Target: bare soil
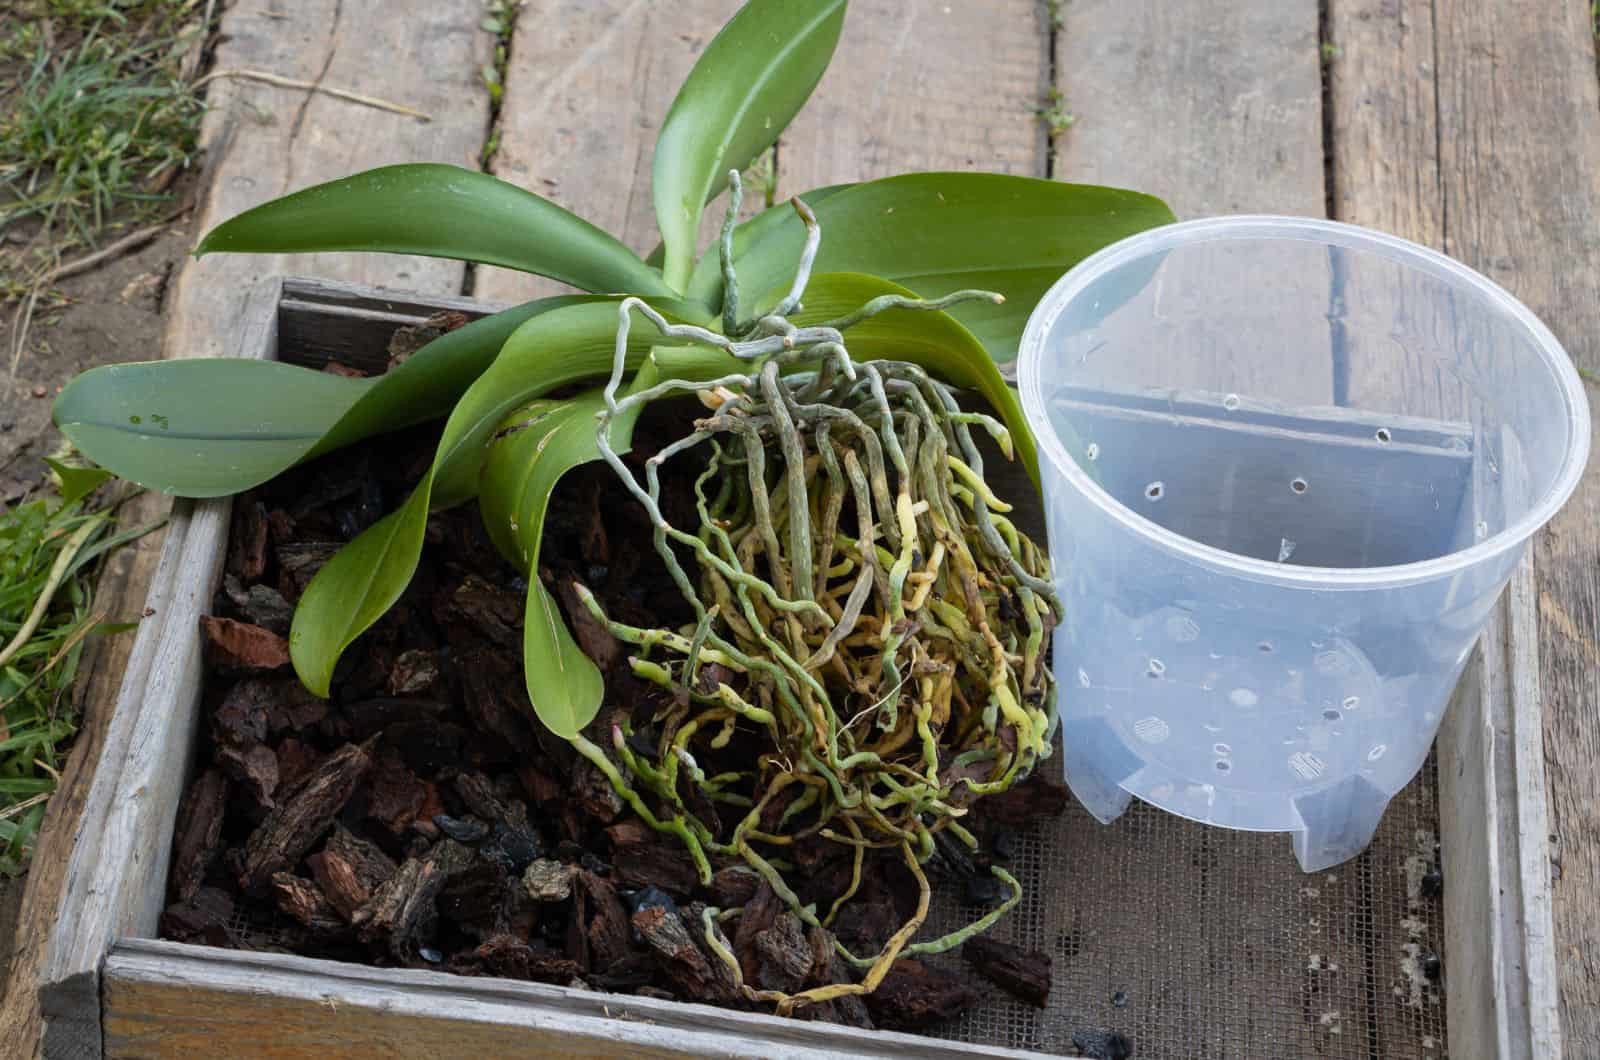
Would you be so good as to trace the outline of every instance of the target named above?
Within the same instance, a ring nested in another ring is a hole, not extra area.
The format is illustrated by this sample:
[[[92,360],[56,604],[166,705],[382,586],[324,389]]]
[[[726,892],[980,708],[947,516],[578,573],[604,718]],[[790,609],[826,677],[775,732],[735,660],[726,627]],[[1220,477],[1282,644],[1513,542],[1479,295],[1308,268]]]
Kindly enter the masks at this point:
[[[150,243],[77,276],[66,278],[53,288],[67,300],[59,306],[41,296],[13,375],[11,360],[19,303],[0,307],[0,401],[0,504],[12,504],[38,487],[45,470],[43,460],[62,440],[50,421],[54,397],[79,372],[98,365],[161,358],[166,293],[174,271],[195,240],[192,222],[180,221]]]
[[[876,952],[916,905],[916,884],[893,857],[869,857],[858,894],[829,929],[804,926],[766,882],[736,858],[713,856],[714,878],[703,885],[685,849],[635,818],[601,774],[533,720],[522,678],[520,644],[526,582],[493,550],[474,507],[434,515],[417,576],[394,609],[347,650],[327,701],[310,698],[291,674],[285,643],[291,607],[332,552],[400,501],[431,454],[430,430],[421,427],[296,468],[237,501],[224,585],[204,623],[207,669],[202,743],[177,823],[163,937],[224,947],[284,951],[371,964],[490,975],[746,1008],[731,974],[701,938],[704,907],[745,910],[729,937],[747,983],[789,993],[858,977],[834,952],[835,935],[857,952]],[[620,645],[579,606],[571,586],[582,580],[625,623],[676,625],[690,616],[650,545],[650,522],[612,478],[570,475],[552,497],[539,572],[607,679],[607,701],[594,732],[629,719],[642,740],[666,705],[666,693],[632,676]],[[850,996],[800,1009],[797,1016],[920,1032],[972,1005],[977,997],[960,977],[940,968],[904,959],[866,1000]],[[988,803],[976,830],[988,841],[972,857],[929,864],[935,886],[963,888],[1009,857],[1011,828],[1063,806],[1062,792],[1036,779]],[[1050,986],[1049,958],[994,942],[966,955],[977,972],[1038,1005]],[[810,869],[800,899],[827,909],[850,883],[850,856],[821,841],[786,848]],[[683,425],[652,430],[653,409],[640,426],[629,461],[641,462]],[[760,754],[752,734],[740,732],[725,751],[731,761]],[[982,905],[999,901],[999,892],[967,895]],[[730,762],[702,761],[708,773],[730,768]]]

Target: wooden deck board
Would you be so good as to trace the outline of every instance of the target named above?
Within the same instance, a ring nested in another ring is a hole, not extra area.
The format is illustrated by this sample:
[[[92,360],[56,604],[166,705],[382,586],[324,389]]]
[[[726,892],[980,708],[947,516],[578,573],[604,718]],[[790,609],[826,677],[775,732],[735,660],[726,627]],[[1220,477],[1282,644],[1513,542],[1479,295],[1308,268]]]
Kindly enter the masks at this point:
[[[1180,218],[1232,213],[1277,213],[1323,216],[1324,203],[1317,3],[1313,0],[1262,0],[1252,3],[1211,0],[1165,3],[1148,0],[1073,0],[1060,6],[1065,24],[1057,39],[1055,65],[1062,103],[1076,118],[1058,143],[1058,178],[1131,187],[1165,198]]]
[[[478,79],[480,66],[490,58],[493,38],[478,27],[479,11],[465,5],[377,0],[306,0],[285,14],[273,0],[241,0],[225,14],[213,68],[263,70],[389,100],[431,115],[428,122],[325,95],[228,77],[211,82],[202,137],[210,175],[198,231],[285,193],[385,163],[435,161],[476,168],[489,116],[489,97]],[[465,267],[461,262],[408,256],[342,253],[329,255],[215,255],[187,264],[176,281],[164,350],[167,357],[217,356],[233,338],[246,292],[261,277],[305,275],[436,293],[460,293]]]
[[[1057,179],[1122,185],[1163,196],[1182,219],[1230,213],[1280,213],[1323,217],[1326,205],[1316,0],[1247,5],[1224,0],[1171,4],[1153,0],[1076,0],[1064,6],[1055,48],[1057,91],[1074,121],[1056,140],[1052,173]],[[1337,1045],[1341,1055],[1417,1055],[1420,1037],[1398,1022],[1387,1004],[1389,979],[1369,958],[1382,946],[1383,921],[1395,922],[1402,912],[1372,908],[1368,875],[1404,855],[1395,837],[1398,806],[1369,853],[1320,875],[1302,874],[1286,837],[1269,844],[1260,837],[1187,825],[1225,874],[1216,886],[1241,888],[1236,900],[1261,908],[1271,924],[1270,938],[1252,941],[1255,959],[1244,967],[1225,957],[1219,967],[1174,967],[1165,986],[1179,996],[1207,998],[1194,1040],[1214,1051],[1312,1056]],[[1250,927],[1204,914],[1172,918],[1161,930],[1179,952],[1234,953]],[[1279,1026],[1256,1028],[1264,1039],[1209,1039],[1214,1023],[1248,1035],[1250,1000],[1281,995],[1304,989],[1305,1022],[1285,1039]],[[1254,380],[1262,393],[1281,399],[1294,394],[1310,405],[1330,404],[1329,375],[1303,373],[1303,361],[1285,362],[1283,372]],[[1139,908],[1160,908],[1172,880],[1157,872],[1115,881],[1116,902]],[[1298,923],[1276,911],[1284,896],[1299,894],[1307,913]],[[1241,321],[1256,311],[1256,295],[1237,306]],[[1235,865],[1253,860],[1256,878],[1244,880]],[[1369,998],[1356,1012],[1337,999]],[[1325,308],[1307,304],[1308,319],[1317,319]]]
[[[1505,0],[1479,4],[1437,4],[1419,0],[1330,0],[1330,41],[1338,50],[1332,69],[1334,202],[1339,219],[1375,226],[1441,249],[1505,286],[1545,321],[1582,367],[1600,369],[1600,306],[1592,289],[1600,269],[1600,103],[1596,92],[1594,38],[1588,7]],[[1594,711],[1600,683],[1600,475],[1592,460],[1583,485],[1535,547],[1546,768],[1552,838],[1556,852],[1554,895],[1555,953],[1560,975],[1561,1021],[1569,1056],[1600,1056],[1600,788],[1594,769],[1600,746]]]
[[[664,6],[637,0],[532,0],[520,10],[513,37],[500,122],[500,140],[490,168],[496,176],[547,197],[622,240],[644,256],[659,242],[650,187],[655,136],[678,88],[709,41],[740,6],[740,0],[691,0]],[[473,295],[490,301],[517,302],[569,289],[563,284],[511,270],[485,266],[476,270]],[[721,208],[712,208],[701,228],[702,246],[711,239],[723,216]],[[751,195],[746,214],[759,208],[759,195]]]
[[[994,0],[981,4],[931,0],[852,0],[836,57],[805,108],[778,142],[778,191],[780,198],[829,184],[877,178],[909,171],[984,170],[1035,176],[1046,175],[1045,132],[1035,113],[1049,85],[1049,31],[1042,6],[1030,0]]]
[[[1593,32],[1587,7],[1565,4],[1555,10],[1531,0],[1500,0],[1494,4],[1441,5],[1437,8],[1440,162],[1446,251],[1509,288],[1552,328],[1578,363],[1591,371],[1600,370],[1600,304],[1593,289],[1600,272],[1600,101],[1596,90]],[[1600,780],[1595,769],[1600,743],[1594,712],[1600,692],[1600,466],[1592,460],[1578,492],[1537,542],[1535,563],[1539,592],[1541,670],[1552,825],[1561,872],[1555,887],[1556,948],[1562,979],[1562,1017],[1569,1056],[1600,1056]]]
[[[378,0],[314,0],[286,12],[266,0],[238,0],[224,15],[213,69],[251,69],[315,81],[408,105],[433,116],[428,123],[321,95],[228,78],[211,81],[202,136],[209,193],[204,196],[199,231],[281,193],[368,167],[402,161],[435,160],[475,166],[487,124],[488,99],[478,80],[478,69],[489,57],[493,39],[479,28],[476,8]],[[93,655],[78,688],[84,711],[84,732],[74,749],[33,862],[0,1017],[8,1044],[38,1041],[41,1027],[35,985],[47,960],[42,941],[53,926],[61,892],[87,868],[71,861],[99,757],[106,747],[106,726],[135,646],[132,636],[110,640]],[[288,271],[449,294],[461,290],[463,265],[401,256],[342,255],[338,256],[217,256],[186,263],[173,289],[164,344],[165,357],[220,355],[236,340],[238,315],[254,280]],[[97,599],[122,613],[137,613],[151,588],[164,538],[157,533],[120,552],[102,576]],[[133,503],[126,517],[145,521],[168,508],[166,499],[149,494]],[[75,1056],[84,1043],[64,1027],[65,1037],[51,1037],[63,1056]],[[79,855],[92,860],[92,844]]]

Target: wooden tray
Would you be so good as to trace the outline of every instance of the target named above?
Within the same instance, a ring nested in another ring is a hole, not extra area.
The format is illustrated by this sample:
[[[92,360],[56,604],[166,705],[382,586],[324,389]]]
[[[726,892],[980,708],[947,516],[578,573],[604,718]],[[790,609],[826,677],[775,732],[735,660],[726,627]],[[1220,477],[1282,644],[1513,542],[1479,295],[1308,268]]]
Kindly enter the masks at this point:
[[[204,1055],[354,1056],[407,1055],[480,1057],[549,1052],[608,1057],[1037,1055],[939,1039],[858,1030],[631,996],[174,943],[156,939],[177,810],[196,740],[202,676],[199,624],[219,583],[232,504],[225,500],[177,503],[143,623],[137,635],[68,867],[68,883],[47,942],[40,979],[44,1056],[55,1058]],[[1444,950],[1448,955],[1447,1013],[1451,1056],[1522,1058],[1560,1056],[1533,576],[1525,560],[1497,610],[1461,683],[1437,740],[1439,829],[1444,877]],[[380,365],[389,334],[445,308],[480,314],[499,308],[465,299],[429,297],[320,281],[272,280],[254,292],[236,348],[240,356],[272,358],[318,367],[329,359]],[[1251,911],[1223,904],[1223,916],[1250,917]],[[1281,986],[1299,1007],[1295,983]]]

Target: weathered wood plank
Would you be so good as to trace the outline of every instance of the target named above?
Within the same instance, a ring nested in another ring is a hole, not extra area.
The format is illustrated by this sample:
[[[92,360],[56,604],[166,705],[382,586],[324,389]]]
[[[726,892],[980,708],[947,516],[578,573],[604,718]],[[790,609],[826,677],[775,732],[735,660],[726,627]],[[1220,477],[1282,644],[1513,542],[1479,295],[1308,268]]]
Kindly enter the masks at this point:
[[[225,14],[214,68],[265,70],[404,102],[434,116],[430,124],[325,96],[224,77],[211,83],[203,135],[209,188],[198,224],[202,231],[237,212],[288,190],[386,162],[431,159],[475,166],[487,119],[488,102],[476,79],[493,41],[475,25],[479,13],[472,7],[324,0],[285,13],[266,0],[239,0]],[[105,785],[92,790],[87,779],[100,757],[111,763],[125,751],[126,729],[118,739],[106,726],[132,724],[117,717],[118,688],[142,681],[138,643],[126,637],[111,642],[94,657],[83,681],[86,726],[58,798],[50,808],[48,839],[36,853],[18,941],[23,957],[14,965],[0,1023],[28,1042],[38,1035],[39,1018],[34,989],[36,974],[46,982],[82,974],[69,969],[71,954],[43,955],[37,941],[53,926],[63,890],[85,869],[66,860],[86,824],[78,816],[85,799],[102,799],[84,812],[97,819],[104,814]],[[460,290],[464,266],[412,258],[366,255],[337,258],[222,256],[185,264],[175,284],[163,349],[168,357],[233,353],[245,299],[254,279],[293,270],[453,294]],[[98,598],[121,613],[163,589],[155,569],[163,538],[156,534],[121,552],[102,579]],[[165,510],[168,503],[152,494],[135,502],[127,514],[147,519]],[[83,1049],[98,1051],[98,1026],[84,1028]],[[70,1029],[61,1022],[62,1042],[73,1041]]]
[[[388,360],[388,343],[395,328],[417,325],[441,310],[457,311],[474,320],[495,306],[468,298],[433,295],[422,303],[416,293],[379,289],[325,280],[294,278],[286,280],[277,315],[281,346],[298,351],[297,363],[319,369],[331,359],[373,374],[385,370]]]
[[[532,0],[519,11],[505,83],[498,149],[490,165],[494,175],[547,197],[615,236],[643,255],[659,242],[650,188],[655,135],[680,85],[707,44],[741,5],[740,0],[692,0],[666,5],[639,0]],[[474,295],[494,301],[515,303],[569,289],[556,282],[501,268],[481,267],[475,273]],[[710,240],[722,213],[714,207],[701,230],[702,241]]]
[[[391,100],[432,116],[427,122],[321,94],[227,77],[211,82],[202,139],[207,156],[209,188],[197,226],[202,232],[243,210],[290,191],[390,162],[439,161],[476,168],[489,114],[489,99],[478,79],[480,66],[490,57],[493,38],[476,25],[482,14],[475,5],[384,2],[380,0],[309,0],[285,10],[271,0],[241,0],[224,14],[214,65],[218,69],[256,69]],[[464,275],[462,263],[406,256],[342,254],[338,255],[217,255],[188,263],[176,281],[165,347],[166,356],[218,356],[234,341],[244,294],[258,278],[287,274],[313,275],[448,294],[460,292]]]
[[[146,680],[124,685],[107,739],[105,768],[97,770],[78,832],[60,909],[45,943],[39,997],[43,1022],[42,1051],[49,1059],[101,1056],[99,965],[112,940],[121,935],[152,933],[163,901],[174,816],[186,776],[172,763],[186,760],[195,725],[202,676],[197,618],[208,606],[220,568],[232,500],[175,504],[173,542],[178,546],[163,560],[174,564],[162,624],[149,626],[155,642]]]
[[[14,945],[13,959],[0,1001],[0,1025],[19,1043],[37,1043],[42,1028],[37,989],[45,953],[45,941],[55,922],[61,896],[72,877],[70,865],[80,823],[90,803],[94,773],[102,761],[111,762],[110,747],[120,744],[115,706],[124,674],[147,675],[187,524],[179,523],[141,539],[113,555],[97,586],[97,602],[117,618],[135,619],[148,605],[155,613],[143,622],[140,632],[92,642],[76,691],[81,726],[69,760],[47,811],[30,867]],[[171,502],[148,493],[125,505],[118,520],[134,525],[164,516]]]
[[[1280,213],[1321,216],[1325,213],[1319,72],[1318,7],[1316,0],[1245,3],[1211,0],[1169,3],[1158,0],[1072,0],[1061,5],[1063,25],[1056,42],[1057,89],[1075,121],[1058,140],[1054,175],[1061,179],[1133,187],[1163,197],[1181,218],[1233,213]]]
[[[1052,173],[1055,179],[1126,186],[1163,197],[1180,218],[1233,213],[1277,213],[1322,217],[1325,209],[1317,0],[1243,4],[1222,0],[1172,4],[1151,0],[1076,0],[1062,6],[1054,53],[1055,87],[1076,121],[1056,139]],[[1269,269],[1260,269],[1227,309],[1242,334],[1257,326],[1271,333],[1272,321],[1261,318],[1261,305],[1302,313],[1310,326],[1326,313],[1322,294],[1297,276],[1287,285]],[[1229,386],[1241,395],[1315,406],[1332,404],[1331,372],[1307,372],[1304,359],[1284,359],[1251,378],[1235,378]],[[1186,364],[1150,366],[1171,387],[1216,380],[1215,364],[1197,355]],[[1327,342],[1326,335],[1308,325],[1306,342]],[[1226,343],[1226,338],[1212,333],[1195,345]]]
[[[1467,1057],[1533,1058],[1562,1055],[1552,946],[1544,790],[1532,564],[1525,558],[1488,624],[1453,699],[1438,741],[1441,831],[1444,843],[1446,957],[1451,971],[1446,995],[1452,1056]]]
[[[1593,35],[1587,7],[1506,0],[1472,5],[1333,0],[1330,6],[1331,40],[1342,52],[1333,65],[1336,200],[1341,218],[1383,227],[1438,246],[1506,286],[1549,324],[1581,366],[1600,369],[1600,308],[1591,288],[1600,268],[1600,127]],[[1560,1019],[1570,1056],[1600,1055],[1600,784],[1594,768],[1600,745],[1592,714],[1600,686],[1600,471],[1592,464],[1584,483],[1535,548],[1545,759],[1550,790],[1550,822],[1558,856],[1554,898],[1555,951],[1560,965]],[[1524,876],[1542,875],[1542,858],[1525,852]],[[1537,1007],[1543,986],[1530,987]]]
[[[151,620],[141,625],[112,704],[99,766],[88,780],[82,814],[68,831],[72,838],[58,895],[40,910],[44,918],[37,979],[42,1049],[51,1059],[100,1056],[98,969],[102,957],[119,934],[152,934],[162,901],[172,828],[184,776],[174,763],[187,762],[200,681],[198,615],[207,609],[220,568],[231,500],[200,503],[177,502],[150,593]],[[259,357],[271,355],[276,345],[276,307],[283,284],[272,279],[256,286],[237,334],[241,349]]]
[[[1162,196],[1182,218],[1238,212],[1323,216],[1326,209],[1317,2],[1239,4],[1224,0],[1171,4],[1147,0],[1074,0],[1063,5],[1054,51],[1057,90],[1076,121],[1056,139],[1052,175],[1058,179],[1123,185]],[[1415,844],[1404,821],[1418,819],[1425,789],[1415,784],[1395,800],[1371,847],[1359,858],[1313,877],[1301,873],[1285,840],[1268,846],[1260,837],[1194,826],[1190,842],[1221,867],[1252,864],[1249,892],[1235,898],[1266,910],[1297,894],[1305,915],[1287,919],[1273,911],[1274,936],[1251,946],[1249,916],[1176,916],[1157,930],[1185,951],[1236,953],[1243,934],[1253,959],[1248,964],[1174,968],[1165,987],[1180,996],[1208,997],[1207,1011],[1232,1033],[1256,1034],[1244,1051],[1309,1055],[1337,1047],[1354,1055],[1426,1055],[1421,1036],[1395,1011],[1389,991],[1396,962],[1370,959],[1406,911],[1394,903],[1374,908],[1375,895],[1393,896],[1401,866]],[[1241,392],[1317,406],[1332,404],[1331,372],[1306,372],[1299,356],[1276,371],[1232,384]],[[1285,1028],[1252,1021],[1248,998],[1280,995],[1296,980],[1303,980],[1306,1023]],[[1159,871],[1148,878],[1123,878],[1099,899],[1140,908],[1161,908],[1170,882]],[[1234,312],[1242,323],[1258,315],[1262,297],[1283,310],[1274,275],[1253,278]],[[1329,343],[1312,326],[1326,313],[1326,296],[1301,297],[1308,342]],[[1209,1018],[1193,1032],[1213,1050],[1229,1050]],[[1151,366],[1166,382],[1174,378],[1170,366]],[[1207,374],[1209,366],[1198,358],[1187,370]]]
[[[1438,249],[1444,244],[1444,205],[1439,186],[1438,101],[1433,69],[1435,39],[1430,2],[1395,3],[1390,0],[1330,0],[1328,16],[1328,75],[1332,160],[1330,197],[1336,218],[1389,232]]]
[[[778,143],[778,196],[791,196],[819,186],[926,170],[986,170],[1034,176],[1046,176],[1045,131],[1034,113],[1049,87],[1049,31],[1043,6],[1031,0],[995,0],[982,4],[929,0],[852,0],[834,61],[807,105]]]
[[[1499,802],[1503,786],[1517,779],[1510,760],[1509,699],[1503,679],[1508,652],[1505,604],[1495,612],[1453,698],[1438,739],[1442,855],[1445,863],[1445,957],[1451,969],[1446,1001],[1452,1051],[1464,1056],[1497,1055],[1501,1044],[1498,1027],[1528,1026],[1525,980],[1507,974],[1501,914],[1519,906],[1520,887],[1503,890],[1507,859],[1516,866],[1515,804]],[[1429,5],[1337,0],[1329,6],[1329,121],[1332,132],[1331,197],[1337,218],[1387,231],[1436,247],[1443,246],[1445,231],[1439,181],[1437,88],[1433,75],[1434,27]],[[1384,386],[1405,387],[1413,343],[1398,363],[1365,361],[1345,366],[1347,397],[1359,401],[1381,397]],[[1382,291],[1351,291],[1348,303],[1359,309],[1365,300],[1404,296]],[[1388,938],[1384,956],[1394,961],[1406,938]],[[1507,987],[1517,987],[1518,1002],[1508,1011]],[[1537,711],[1537,698],[1514,706]],[[1515,1055],[1527,1055],[1524,1039]]]
[[[816,1060],[832,1057],[896,1058],[929,1055],[930,1040],[910,1035],[767,1017],[692,1004],[495,979],[466,978],[431,972],[372,968],[281,954],[240,952],[154,941],[130,940],[119,944],[105,964],[106,1057],[215,1057],[220,1046],[232,1055],[269,1055],[286,1058],[427,1056],[445,1058],[551,1055],[615,1058],[753,1057]],[[939,1056],[1023,1057],[1034,1054],[940,1042]]]

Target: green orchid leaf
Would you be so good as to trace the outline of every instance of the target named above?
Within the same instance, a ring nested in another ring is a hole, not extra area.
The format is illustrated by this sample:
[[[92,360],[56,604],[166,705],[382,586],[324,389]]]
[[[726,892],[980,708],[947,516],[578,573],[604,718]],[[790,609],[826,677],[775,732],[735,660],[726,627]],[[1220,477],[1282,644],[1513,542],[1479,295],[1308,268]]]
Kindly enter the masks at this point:
[[[669,294],[660,276],[615,238],[549,200],[488,175],[452,165],[425,163],[387,166],[301,190],[246,211],[211,230],[195,251],[197,257],[214,252],[294,253],[348,250],[416,254],[496,265],[547,276],[596,293]]]
[[[182,496],[202,498],[229,495],[266,481],[299,461],[371,388],[372,380],[351,379],[274,362],[233,359],[197,359],[102,366],[76,377],[57,399],[54,410],[57,425],[76,448],[97,463],[142,486]]]
[[[769,235],[780,231],[785,222],[800,223],[791,202],[786,201],[770,207],[734,228],[733,251],[736,263],[754,246],[760,244]],[[705,303],[714,314],[721,312],[723,279],[721,271],[719,246],[714,244],[702,254],[693,271],[685,295],[697,302]],[[823,200],[855,186],[849,183],[822,187],[805,192],[800,198],[814,211]],[[765,288],[746,289],[746,295],[763,292]],[[745,310],[755,307],[742,307],[741,317],[750,315]]]
[[[598,668],[583,652],[566,626],[555,599],[536,577],[530,577],[524,627],[524,665],[525,683],[535,715],[553,734],[571,740],[597,715],[603,699],[604,679]]]
[[[653,160],[653,200],[665,248],[664,273],[669,287],[683,291],[692,267],[700,219],[705,204],[724,186],[729,169],[744,169],[779,136],[810,95],[831,60],[843,23],[847,0],[749,0],[712,40],[682,85],[662,125]]]
[[[594,718],[601,705],[605,682],[597,666],[581,651],[553,599],[538,577],[539,552],[547,506],[559,480],[571,469],[599,459],[596,416],[604,407],[602,388],[596,388],[566,400],[537,400],[520,408],[499,425],[486,452],[481,473],[479,502],[484,523],[502,553],[526,573],[529,585],[523,634],[525,684],[536,716],[553,733],[570,740]],[[626,452],[642,405],[614,419],[608,437],[616,452]],[[636,375],[631,390],[652,384],[657,376],[648,360]]]
[[[290,635],[291,660],[305,687],[326,697],[335,665],[345,648],[393,605],[415,574],[429,511],[462,503],[476,495],[485,447],[499,424],[517,407],[560,386],[610,374],[618,322],[618,300],[592,298],[532,317],[514,331],[493,363],[462,395],[447,420],[431,466],[402,507],[362,533],[340,551],[313,577],[296,609]],[[658,338],[650,327],[635,327],[629,345],[629,365],[635,369]],[[666,314],[674,314],[683,304],[669,301],[655,306]]]
[[[1038,486],[1037,449],[1015,392],[1004,382],[991,358],[972,333],[947,311],[895,308],[859,322],[844,332],[845,343],[854,361],[898,360],[916,363],[942,382],[978,393],[990,403],[1010,433],[1017,457]],[[877,277],[850,273],[826,273],[812,276],[802,298],[803,309],[792,318],[796,324],[811,325],[846,317],[874,298],[887,294],[912,296],[908,289]]]
[[[45,462],[61,481],[60,499],[60,508],[64,509],[86,496],[113,475],[111,471],[98,467],[83,468],[66,464],[53,458],[47,457]]]
[[[430,342],[395,369],[377,378],[353,379],[276,362],[228,358],[144,362],[97,367],[75,377],[58,398],[53,409],[56,424],[83,454],[122,477],[147,487],[186,497],[223,497],[258,485],[297,463],[368,437],[441,417],[492,362],[512,333],[528,319],[560,307],[602,300],[593,296],[560,296],[526,303],[465,325]]]
[[[815,271],[867,273],[901,284],[930,299],[964,288],[992,290],[1006,296],[1005,304],[969,303],[951,310],[999,363],[1014,359],[1025,322],[1041,295],[1066,271],[1089,254],[1136,232],[1175,221],[1172,211],[1158,199],[1128,190],[987,173],[919,173],[856,184],[812,204],[823,230]],[[740,285],[749,292],[786,289],[804,240],[803,224],[791,213],[774,221],[734,260]],[[765,212],[747,224],[765,220]],[[704,284],[692,288],[703,296]]]

